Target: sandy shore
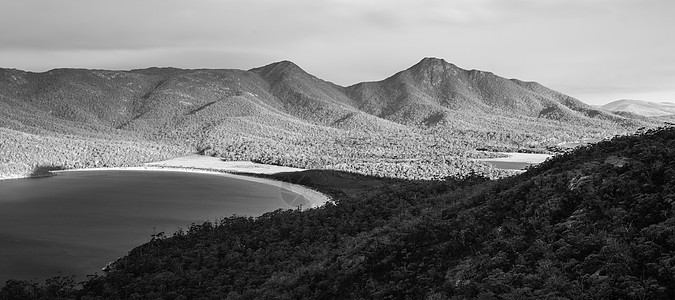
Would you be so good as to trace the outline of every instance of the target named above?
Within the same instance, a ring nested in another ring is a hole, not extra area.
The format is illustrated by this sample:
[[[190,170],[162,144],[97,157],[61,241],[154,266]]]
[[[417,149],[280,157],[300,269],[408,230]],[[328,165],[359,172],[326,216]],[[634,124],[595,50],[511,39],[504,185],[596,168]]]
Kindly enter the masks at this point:
[[[508,157],[495,158],[481,159],[476,159],[482,161],[495,161],[514,162],[536,164],[538,164],[544,161],[553,155],[548,154],[528,153],[521,153],[499,152],[502,154],[508,155]]]
[[[226,172],[243,173],[268,174],[303,171],[304,169],[270,165],[259,164],[246,161],[223,161],[218,158],[195,155],[188,155],[190,156],[179,157],[163,161],[146,163],[138,167],[120,167],[76,169],[52,171],[54,173],[83,171],[127,170],[181,172],[199,173],[251,181],[279,187],[284,201],[289,201],[288,205],[293,206],[296,196],[287,192],[288,191],[303,196],[309,204],[303,208],[311,208],[320,206],[331,200],[327,195],[301,185],[294,184],[270,179],[248,176],[231,174]],[[13,178],[1,178],[4,179],[15,179]]]
[[[272,174],[284,172],[291,172],[304,171],[305,169],[296,168],[272,165],[261,164],[248,161],[224,161],[219,158],[206,156],[197,155],[195,154],[157,162],[146,163],[145,166],[150,166],[180,168],[188,168],[212,170],[240,173],[267,174]]]
[[[529,165],[535,165],[544,162],[548,158],[552,156],[548,154],[526,153],[504,152],[499,152],[500,154],[507,155],[506,157],[494,158],[475,159],[475,161],[479,161],[489,163],[495,168],[515,172],[516,174],[521,173],[526,171],[523,169]]]

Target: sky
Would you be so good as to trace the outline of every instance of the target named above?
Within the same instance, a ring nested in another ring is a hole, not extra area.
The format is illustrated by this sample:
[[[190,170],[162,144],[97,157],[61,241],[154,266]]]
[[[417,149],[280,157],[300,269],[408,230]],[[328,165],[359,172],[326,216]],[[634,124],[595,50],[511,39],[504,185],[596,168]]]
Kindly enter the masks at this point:
[[[669,0],[237,0],[0,0],[0,67],[42,72],[55,68],[90,68],[123,70],[159,66],[187,68],[224,68],[249,69],[282,60],[291,60],[308,72],[322,79],[346,86],[360,82],[381,80],[409,67],[425,57],[442,58],[462,68],[489,71],[504,77],[537,82],[591,104],[601,104],[620,99],[675,102],[675,1]]]

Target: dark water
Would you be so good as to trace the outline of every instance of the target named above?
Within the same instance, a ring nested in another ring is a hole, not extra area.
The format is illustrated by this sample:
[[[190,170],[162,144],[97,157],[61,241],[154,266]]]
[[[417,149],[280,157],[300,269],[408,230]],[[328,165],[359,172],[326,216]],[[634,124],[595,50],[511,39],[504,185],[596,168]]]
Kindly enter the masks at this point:
[[[58,275],[78,275],[78,279],[84,279],[85,275],[100,271],[107,263],[124,255],[134,247],[148,241],[153,233],[164,232],[168,235],[195,222],[211,220],[235,214],[256,216],[281,208],[290,208],[280,196],[289,192],[271,185],[213,175],[173,172],[120,171],[61,172],[58,176],[44,178],[0,181],[0,287],[8,279],[43,279]]]

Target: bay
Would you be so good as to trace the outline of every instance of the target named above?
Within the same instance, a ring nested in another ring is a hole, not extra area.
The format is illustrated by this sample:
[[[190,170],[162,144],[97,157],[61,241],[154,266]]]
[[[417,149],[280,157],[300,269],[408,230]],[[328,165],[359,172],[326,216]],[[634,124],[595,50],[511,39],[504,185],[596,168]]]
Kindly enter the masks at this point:
[[[186,229],[191,223],[199,223],[233,215],[256,216],[281,208],[285,209],[292,208],[281,197],[289,191],[276,186],[234,178],[205,174],[181,172],[124,171],[108,171],[64,172],[52,177],[0,181],[0,287],[7,279],[40,280],[59,275],[76,275],[78,280],[85,279],[85,275],[96,273],[101,274],[101,268],[110,262],[124,255],[134,247],[149,241],[152,235],[163,231],[168,236],[180,228]],[[299,196],[301,201],[306,201],[303,196]]]

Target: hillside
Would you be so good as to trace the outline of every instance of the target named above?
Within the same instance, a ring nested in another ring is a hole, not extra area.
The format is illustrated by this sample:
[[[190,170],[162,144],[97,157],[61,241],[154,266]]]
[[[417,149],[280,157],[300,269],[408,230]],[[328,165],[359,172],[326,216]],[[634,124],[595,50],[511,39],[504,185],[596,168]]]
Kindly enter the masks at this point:
[[[628,100],[624,99],[611,102],[601,106],[601,108],[608,111],[621,112],[627,112],[649,117],[655,117],[675,115],[675,103],[665,102],[659,102],[661,103],[638,100]]]
[[[551,145],[551,137],[561,142],[590,136],[605,137],[618,133],[626,133],[625,129],[649,125],[653,121],[610,113],[597,109],[571,97],[549,89],[537,83],[504,78],[488,72],[475,70],[465,70],[443,60],[435,58],[425,58],[417,64],[382,81],[361,83],[346,88],[346,93],[357,102],[360,109],[374,115],[403,124],[428,126],[435,135],[455,135],[459,132],[466,134],[464,139],[477,138],[489,141],[485,144],[499,145],[506,148],[544,148]]]
[[[0,291],[0,298],[30,294],[47,296],[59,293],[66,297],[143,298],[312,299],[390,299],[504,298],[513,299],[569,298],[577,299],[672,299],[675,295],[675,164],[675,128],[670,127],[630,136],[621,136],[556,157],[518,176],[492,181],[477,177],[430,182],[383,179],[330,171],[309,171],[305,174],[279,176],[332,193],[337,203],[306,211],[275,211],[259,218],[229,217],[215,223],[196,224],[167,238],[158,238],[133,250],[115,263],[105,277],[92,277],[78,291],[67,278],[56,278],[42,287],[14,280]]]
[[[382,81],[362,83],[348,87],[342,87],[315,77],[290,61],[284,61],[249,70],[153,68],[127,71],[60,69],[39,73],[0,68],[0,127],[5,129],[0,137],[14,144],[35,144],[19,156],[15,146],[3,142],[0,147],[10,163],[0,165],[0,177],[27,175],[38,164],[91,167],[102,165],[89,150],[104,142],[139,149],[103,164],[111,166],[135,164],[143,161],[164,159],[169,155],[196,153],[220,157],[227,160],[248,160],[294,167],[335,169],[368,175],[414,179],[434,179],[478,173],[493,177],[509,174],[470,159],[497,154],[475,150],[543,152],[559,143],[591,138],[599,139],[633,131],[638,128],[657,126],[661,121],[628,114],[617,114],[595,109],[577,100],[534,83],[502,78],[488,72],[464,70],[441,59],[425,58],[417,64]],[[78,164],[34,158],[43,156],[52,149],[64,157],[83,157]],[[68,147],[69,139],[76,139],[87,146]],[[53,141],[43,145],[34,143],[32,137]],[[16,132],[29,134],[24,142],[15,136]]]
[[[506,79],[484,71],[462,69],[441,59],[433,58],[425,58],[417,64],[382,81],[356,84],[347,88],[349,95],[353,97],[362,110],[377,116],[398,121],[402,123],[412,123],[431,122],[433,117],[448,111],[461,111],[487,114],[519,116],[569,122],[592,122],[587,119],[598,121],[630,122],[630,120],[598,110],[575,99],[544,87],[534,82],[525,82],[513,79]]]

